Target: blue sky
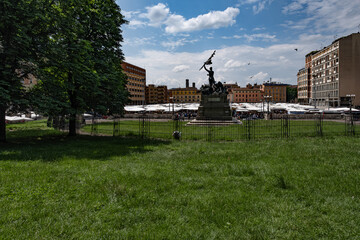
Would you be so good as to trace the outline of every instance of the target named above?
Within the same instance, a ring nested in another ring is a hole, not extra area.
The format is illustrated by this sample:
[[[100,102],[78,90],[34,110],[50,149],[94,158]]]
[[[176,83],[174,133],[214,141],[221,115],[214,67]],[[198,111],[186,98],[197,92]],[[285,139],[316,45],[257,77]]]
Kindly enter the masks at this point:
[[[360,31],[360,0],[297,0],[293,1],[285,0],[174,0],[163,1],[143,0],[119,0],[117,1],[129,24],[122,27],[124,39],[123,48],[126,61],[147,69],[147,84],[166,85],[171,88],[185,85],[185,79],[189,79],[199,87],[207,82],[206,72],[198,70],[202,64],[211,54],[214,50],[218,51],[212,61],[216,80],[229,83],[237,83],[241,86],[251,83],[261,83],[270,79],[289,84],[296,84],[296,75],[298,70],[304,66],[305,56],[309,52],[326,46],[339,37]]]

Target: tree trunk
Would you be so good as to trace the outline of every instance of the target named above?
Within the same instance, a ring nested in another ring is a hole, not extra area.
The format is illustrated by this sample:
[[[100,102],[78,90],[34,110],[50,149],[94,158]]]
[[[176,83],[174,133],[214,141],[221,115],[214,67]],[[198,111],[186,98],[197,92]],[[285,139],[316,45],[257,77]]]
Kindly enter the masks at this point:
[[[69,125],[69,136],[76,136],[76,114],[70,114]]]
[[[76,126],[77,100],[77,95],[76,97],[77,92],[76,83],[74,83],[73,79],[73,75],[70,71],[70,73],[68,73],[68,81],[69,83],[73,83],[75,85],[75,89],[70,90],[69,93],[69,99],[71,107],[72,113],[70,114],[69,123],[69,136],[76,136]]]
[[[4,106],[0,106],[0,142],[6,142],[6,123],[5,116],[6,108]]]

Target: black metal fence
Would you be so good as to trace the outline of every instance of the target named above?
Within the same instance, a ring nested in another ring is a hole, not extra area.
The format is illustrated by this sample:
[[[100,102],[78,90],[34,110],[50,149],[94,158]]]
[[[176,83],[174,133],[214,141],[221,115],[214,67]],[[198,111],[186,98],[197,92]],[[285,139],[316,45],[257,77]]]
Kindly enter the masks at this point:
[[[218,121],[200,124],[189,124],[190,120],[185,120],[177,119],[173,120],[159,119],[150,119],[148,115],[143,115],[136,119],[131,119],[119,118],[111,120],[96,120],[92,122],[88,122],[81,128],[81,132],[93,135],[122,136],[132,136],[142,138],[151,138],[189,140],[224,141],[253,140],[253,139],[276,138],[310,137],[349,136],[360,136],[359,120],[355,120],[352,115],[347,115],[342,119],[324,119],[322,115],[317,115],[310,115],[305,119],[300,119],[295,115],[284,115],[278,119],[269,120],[248,118],[246,119],[241,119],[239,123],[229,124],[229,121]]]

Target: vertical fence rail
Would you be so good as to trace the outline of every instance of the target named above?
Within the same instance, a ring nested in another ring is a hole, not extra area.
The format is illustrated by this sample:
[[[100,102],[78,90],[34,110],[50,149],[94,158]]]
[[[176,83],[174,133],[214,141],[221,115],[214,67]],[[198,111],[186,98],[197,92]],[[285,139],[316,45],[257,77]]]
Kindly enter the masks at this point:
[[[180,140],[182,132],[181,131],[182,125],[179,118],[178,117],[174,117],[176,118],[172,121],[173,123],[173,127],[172,131],[173,129],[172,135],[174,139],[179,140]]]
[[[315,118],[315,127],[316,135],[321,137],[322,135],[323,137],[323,120],[322,115],[318,114],[316,114],[314,120]]]
[[[213,127],[210,125],[207,126],[206,140],[209,142],[213,141],[213,136],[214,138],[213,133]]]
[[[345,116],[345,135],[348,136],[355,136],[355,129],[354,122],[354,118],[352,114]]]
[[[140,116],[139,121],[139,135],[141,139],[148,138],[150,137],[150,121],[149,117],[144,114],[145,115]]]
[[[254,121],[249,119],[248,119],[246,120],[245,121],[246,137],[247,140],[251,140],[253,137],[253,133],[252,131],[255,126]]]
[[[185,125],[188,121],[177,118],[171,121],[157,120],[151,120],[149,115],[141,115],[137,118],[129,119],[118,118],[111,121],[92,119],[91,123],[83,128],[92,135],[127,136],[136,136],[140,138],[147,138],[152,137],[169,139],[169,138],[189,140],[202,140],[211,142],[216,141],[236,141],[269,138],[311,137],[318,136],[322,137],[333,136],[353,136],[358,135],[355,116],[347,114],[343,120],[337,119],[324,119],[324,115],[318,114],[316,115],[310,115],[306,118],[300,118],[295,115],[284,115],[278,118],[272,120],[254,119],[247,118],[242,120],[242,124],[234,125],[229,125],[224,122],[219,121],[217,125],[213,123],[209,125]]]
[[[281,120],[281,137],[284,138],[288,138],[290,135],[290,120],[288,116],[289,115],[284,115]]]

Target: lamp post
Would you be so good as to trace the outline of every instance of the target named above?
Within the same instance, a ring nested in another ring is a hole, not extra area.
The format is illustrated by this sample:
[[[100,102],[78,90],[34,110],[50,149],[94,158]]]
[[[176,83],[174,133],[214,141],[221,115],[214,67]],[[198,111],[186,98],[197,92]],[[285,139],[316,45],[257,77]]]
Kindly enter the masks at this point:
[[[272,97],[272,96],[267,95],[265,96],[264,97],[264,98],[267,102],[268,107],[267,112],[268,117],[269,115],[270,110],[269,106],[269,102]]]
[[[174,118],[174,97],[169,97],[170,100],[172,101],[172,116]],[[170,104],[170,103],[169,103]],[[170,105],[169,105],[170,106]]]
[[[355,98],[355,94],[348,94],[345,96],[351,98],[349,99],[350,105],[350,116],[352,113],[352,108],[353,98]]]

